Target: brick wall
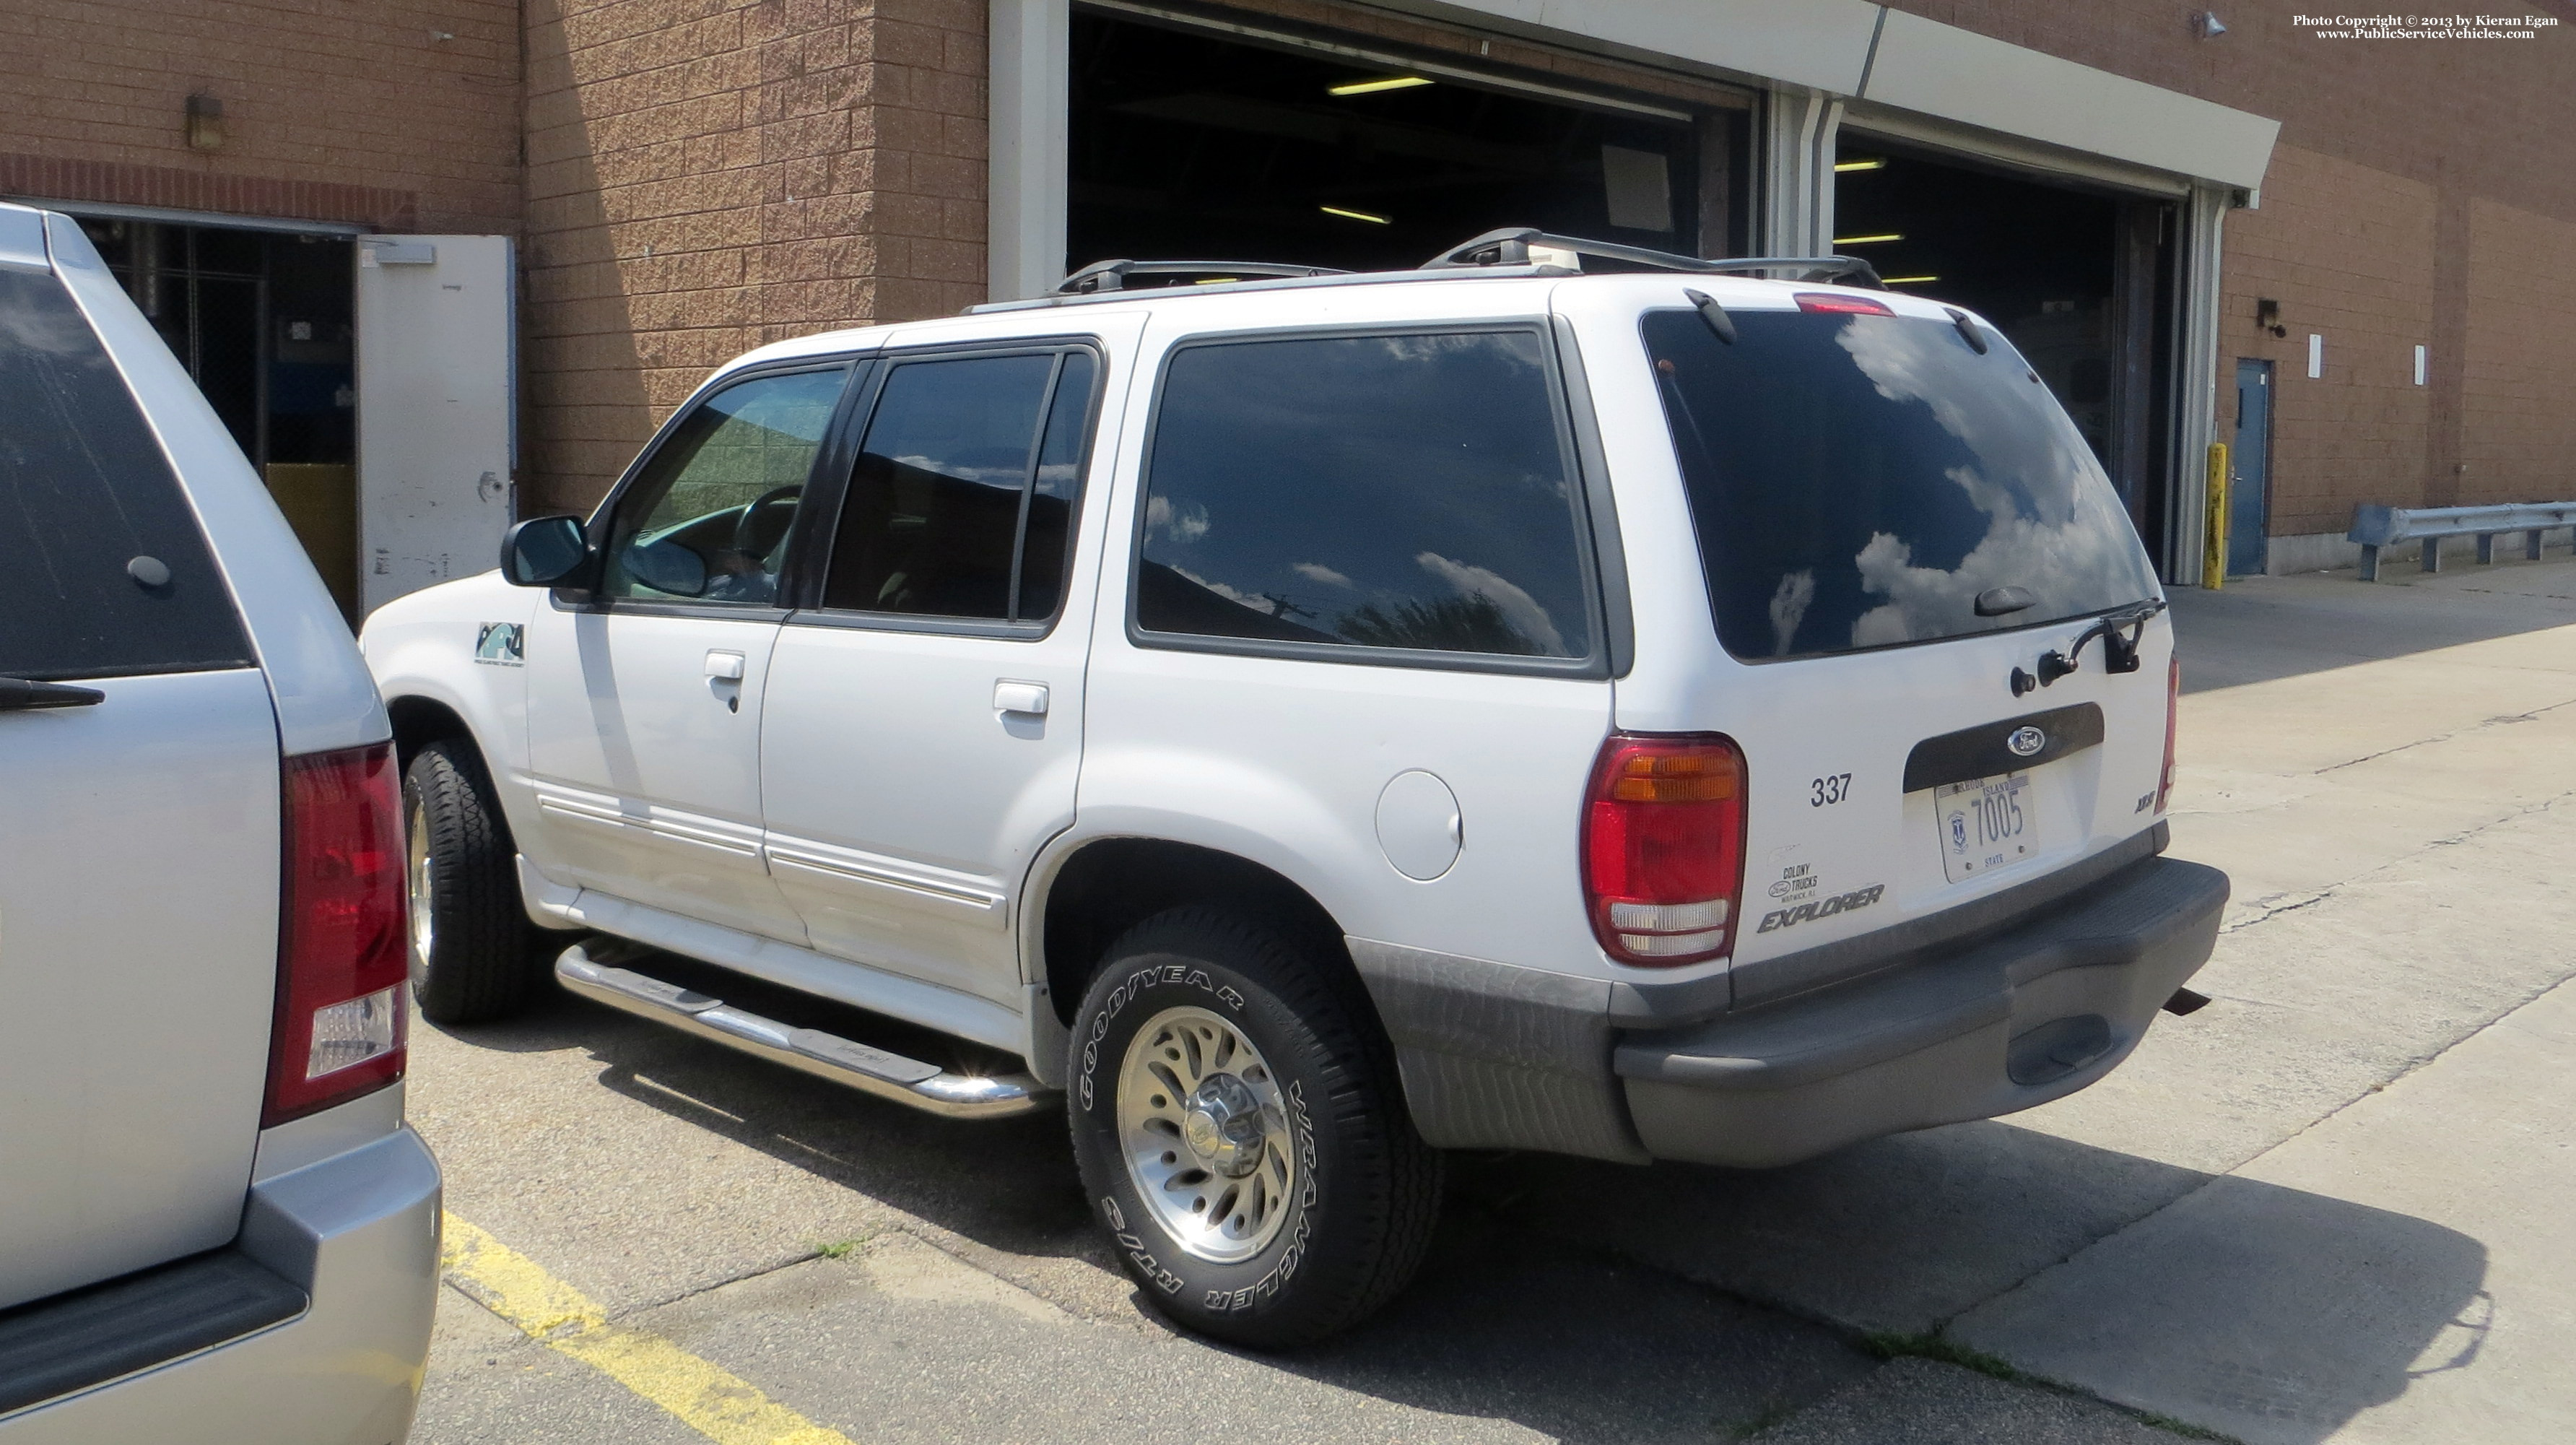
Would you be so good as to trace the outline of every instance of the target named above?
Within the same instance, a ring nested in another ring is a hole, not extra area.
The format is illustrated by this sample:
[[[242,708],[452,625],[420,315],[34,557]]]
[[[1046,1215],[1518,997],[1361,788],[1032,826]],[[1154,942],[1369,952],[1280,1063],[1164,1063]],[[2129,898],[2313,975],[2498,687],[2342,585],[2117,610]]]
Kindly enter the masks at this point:
[[[342,0],[5,0],[0,15],[0,193],[462,232],[515,232],[520,211],[518,155],[519,50],[516,0],[416,0],[412,3]],[[218,152],[189,149],[182,130],[185,99],[197,91],[223,101],[226,142]]]
[[[984,299],[985,174],[984,5],[965,0],[529,0],[526,373],[532,504],[582,510],[597,500],[656,425],[717,365],[756,344],[830,329],[947,313]]]
[[[2342,530],[2349,526],[2355,498],[2414,497],[2426,476],[2430,389],[2413,383],[2413,346],[2433,343],[2436,191],[2427,184],[2285,144],[2276,148],[2259,209],[2232,212],[2225,223],[2219,368],[2221,439],[2230,436],[2236,420],[2235,373],[2238,358],[2274,361],[2271,531],[2278,536]],[[2287,336],[2277,338],[2255,327],[2257,301],[2277,299]],[[2306,377],[2309,334],[2325,337],[2322,377]]]
[[[2468,220],[2470,262],[2464,362],[2466,400],[2459,486],[2461,503],[2576,499],[2576,224],[2487,201],[2473,203]]]

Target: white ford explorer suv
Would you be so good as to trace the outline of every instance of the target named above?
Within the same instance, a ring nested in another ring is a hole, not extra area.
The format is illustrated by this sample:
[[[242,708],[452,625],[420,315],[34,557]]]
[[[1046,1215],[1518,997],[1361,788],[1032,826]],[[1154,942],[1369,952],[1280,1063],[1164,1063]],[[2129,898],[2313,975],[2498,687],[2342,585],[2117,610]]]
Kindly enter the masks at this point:
[[[397,780],[387,718],[335,604],[224,425],[72,220],[0,203],[0,893],[0,1443],[193,1442],[389,1445],[407,1432],[426,1359],[437,1284],[439,1173],[402,1120],[404,909]]]
[[[2125,512],[2076,429],[2006,340],[1973,315],[1880,290],[1742,274],[1866,275],[1856,262],[1707,263],[1528,233],[1494,233],[1414,272],[1335,276],[1221,263],[1103,263],[1044,300],[767,346],[722,369],[677,411],[591,519],[532,518],[505,541],[502,572],[432,588],[376,612],[362,639],[408,762],[418,1002],[434,1020],[495,1015],[526,992],[534,924],[613,935],[562,951],[553,972],[575,992],[810,1072],[953,1115],[1012,1112],[1062,1092],[1087,1193],[1147,1299],[1190,1327],[1260,1346],[1310,1340],[1360,1318],[1408,1278],[1435,1217],[1442,1148],[1536,1149],[1617,1161],[1780,1165],[1876,1135],[2022,1110],[2101,1079],[2209,955],[2227,885],[2219,872],[2162,857],[2176,671],[2158,583]],[[888,1015],[1016,1062],[967,1069],[751,1007],[728,984]]]

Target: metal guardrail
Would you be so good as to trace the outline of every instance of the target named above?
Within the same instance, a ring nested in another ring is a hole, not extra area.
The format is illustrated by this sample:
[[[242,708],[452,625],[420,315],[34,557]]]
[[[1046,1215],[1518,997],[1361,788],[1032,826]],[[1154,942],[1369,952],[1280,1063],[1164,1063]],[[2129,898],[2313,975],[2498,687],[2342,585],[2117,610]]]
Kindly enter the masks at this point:
[[[2543,532],[2556,527],[2576,527],[2576,502],[2408,509],[2366,505],[2356,507],[2356,518],[2347,539],[2362,545],[2360,581],[2377,581],[2381,548],[2421,543],[2421,570],[2430,574],[2440,571],[2440,543],[2448,537],[2473,536],[2477,539],[2476,560],[2483,565],[2494,562],[2494,537],[2519,531],[2526,535],[2525,556],[2529,561],[2542,558]]]

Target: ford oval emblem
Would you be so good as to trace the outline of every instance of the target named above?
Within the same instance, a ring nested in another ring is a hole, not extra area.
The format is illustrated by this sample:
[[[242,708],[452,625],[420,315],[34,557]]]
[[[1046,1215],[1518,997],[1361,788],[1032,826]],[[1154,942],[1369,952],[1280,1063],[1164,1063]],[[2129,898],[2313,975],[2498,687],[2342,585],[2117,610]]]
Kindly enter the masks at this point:
[[[2023,726],[2012,732],[2006,739],[2006,747],[2017,756],[2028,758],[2037,754],[2047,745],[2048,739],[2044,731],[2035,726]]]

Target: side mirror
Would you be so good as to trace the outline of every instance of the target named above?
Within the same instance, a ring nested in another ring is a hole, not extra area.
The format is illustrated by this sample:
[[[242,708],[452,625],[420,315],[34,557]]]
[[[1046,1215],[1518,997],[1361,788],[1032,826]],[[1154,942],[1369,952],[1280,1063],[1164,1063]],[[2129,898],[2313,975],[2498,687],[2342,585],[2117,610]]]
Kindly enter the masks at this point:
[[[659,592],[682,597],[697,597],[704,593],[710,580],[704,557],[677,542],[666,538],[649,543],[630,545],[620,559],[627,574],[645,586]]]
[[[581,570],[590,557],[581,519],[571,515],[531,518],[512,525],[504,535],[501,548],[500,569],[505,579],[516,586],[549,587],[563,583]]]

